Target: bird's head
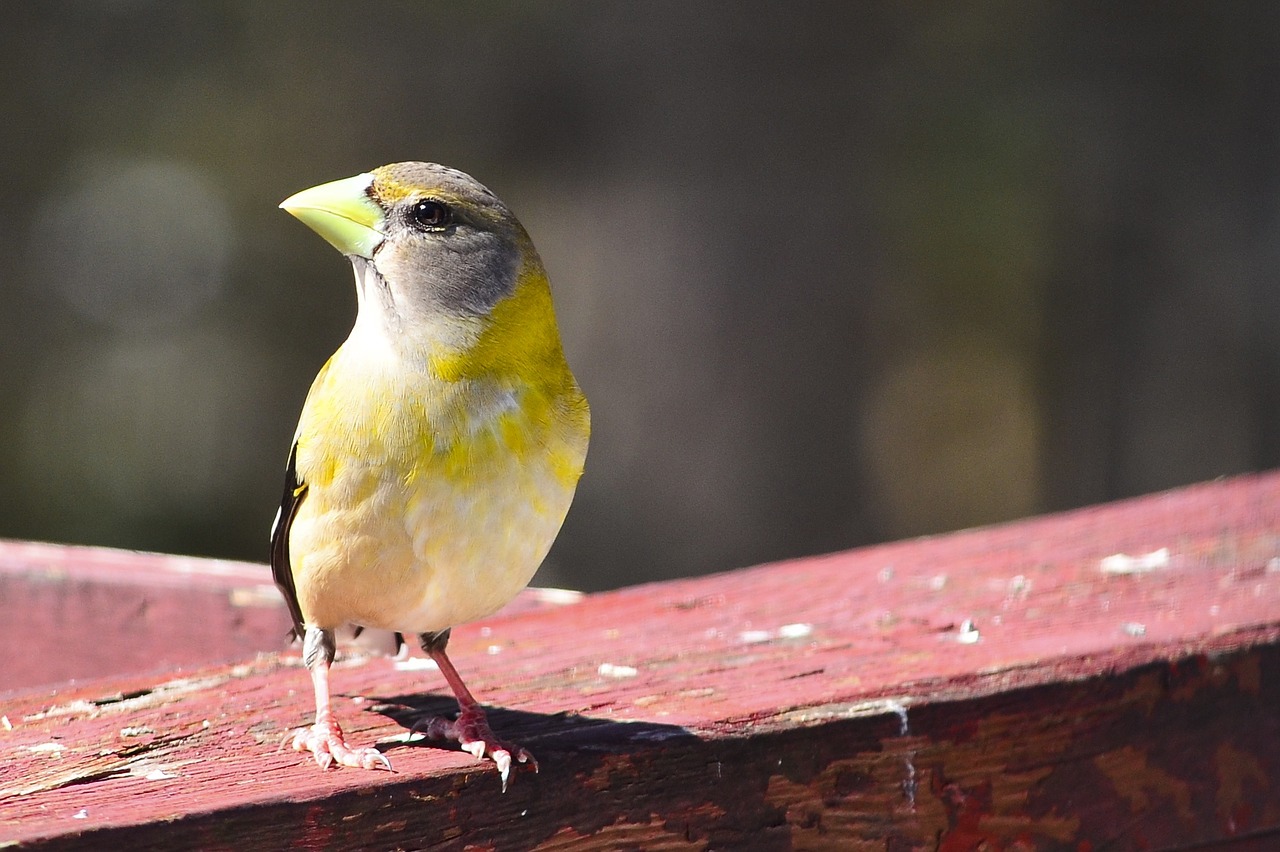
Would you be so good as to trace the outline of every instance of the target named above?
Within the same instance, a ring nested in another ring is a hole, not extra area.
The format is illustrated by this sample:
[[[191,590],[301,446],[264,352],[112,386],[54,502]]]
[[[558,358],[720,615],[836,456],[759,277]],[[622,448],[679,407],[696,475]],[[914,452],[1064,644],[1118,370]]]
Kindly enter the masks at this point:
[[[415,348],[454,370],[481,369],[491,360],[523,359],[550,345],[559,354],[559,342],[545,272],[527,233],[506,205],[478,181],[460,171],[433,163],[403,162],[304,190],[286,199],[279,206],[312,228],[351,260],[356,272],[361,322],[374,323],[402,348]]]

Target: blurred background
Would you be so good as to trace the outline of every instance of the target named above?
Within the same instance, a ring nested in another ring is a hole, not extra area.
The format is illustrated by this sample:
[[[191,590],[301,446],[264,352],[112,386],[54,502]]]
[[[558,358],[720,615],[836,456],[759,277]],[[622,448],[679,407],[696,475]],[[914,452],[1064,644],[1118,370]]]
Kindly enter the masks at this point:
[[[600,2],[386,4],[47,0],[6,7],[0,52],[0,535],[264,561],[292,427],[313,375],[351,327],[355,302],[348,263],[275,205],[301,188],[402,159],[436,160],[470,172],[508,201],[534,237],[552,277],[567,354],[593,405],[594,441],[575,507],[537,582],[594,590],[1015,518],[1280,465],[1280,3],[1052,4],[1028,1],[939,4]]]

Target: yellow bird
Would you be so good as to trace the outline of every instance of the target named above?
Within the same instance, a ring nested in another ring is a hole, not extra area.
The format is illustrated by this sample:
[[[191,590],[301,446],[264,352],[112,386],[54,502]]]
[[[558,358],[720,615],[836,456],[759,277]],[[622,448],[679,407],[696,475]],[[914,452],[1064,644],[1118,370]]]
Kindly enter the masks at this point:
[[[287,465],[284,497],[272,531],[272,573],[288,604],[315,690],[316,724],[295,732],[293,748],[310,751],[321,767],[391,768],[379,750],[349,747],[331,708],[329,677],[337,631],[372,629],[418,635],[421,647],[437,664],[460,704],[456,720],[435,719],[413,726],[431,736],[453,739],[477,758],[492,757],[505,785],[512,760],[538,766],[527,750],[498,740],[445,652],[451,627],[496,612],[526,586],[561,528],[583,468],[590,429],[588,404],[563,356],[547,275],[528,234],[502,200],[465,173],[435,164],[406,161],[299,192],[279,205],[347,255],[354,269],[359,308],[352,332],[316,377],[304,404]]]

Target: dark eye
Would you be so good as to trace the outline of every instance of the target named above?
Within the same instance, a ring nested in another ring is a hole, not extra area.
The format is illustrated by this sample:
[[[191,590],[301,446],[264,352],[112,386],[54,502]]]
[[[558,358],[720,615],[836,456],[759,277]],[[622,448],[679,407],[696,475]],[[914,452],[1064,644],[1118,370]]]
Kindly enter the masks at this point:
[[[423,229],[434,230],[443,228],[450,224],[452,217],[450,209],[445,205],[439,202],[431,200],[421,200],[415,203],[410,213],[411,220],[417,226]]]

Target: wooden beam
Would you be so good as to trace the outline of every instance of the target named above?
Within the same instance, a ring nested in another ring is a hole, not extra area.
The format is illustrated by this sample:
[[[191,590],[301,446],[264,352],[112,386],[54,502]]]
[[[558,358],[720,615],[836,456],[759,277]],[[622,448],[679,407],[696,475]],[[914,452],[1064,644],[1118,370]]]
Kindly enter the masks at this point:
[[[319,771],[306,756],[277,749],[289,730],[308,721],[310,686],[294,655],[267,655],[233,665],[156,675],[129,675],[7,695],[0,708],[0,842],[32,849],[495,848],[1080,850],[1280,847],[1280,473],[1245,477],[1019,523],[596,595],[564,607],[507,615],[455,630],[451,652],[503,733],[535,751],[542,773],[517,772],[505,795],[492,768],[461,753],[402,741],[416,714],[450,709],[441,681],[418,660],[353,659],[335,668],[339,713],[352,741],[381,741],[397,772]],[[178,614],[178,630],[197,637],[207,622],[198,611]]]
[[[0,693],[109,675],[172,671],[179,668],[239,660],[284,649],[288,643],[290,617],[266,565],[121,550],[27,542],[0,541],[0,648],[19,648],[21,653],[0,655]],[[581,594],[559,589],[527,589],[502,612],[508,614],[577,601]]]
[[[171,670],[178,667],[242,659],[258,651],[283,649],[290,621],[265,565],[97,548],[0,541],[0,647],[22,651],[0,659],[0,692],[112,674]]]

